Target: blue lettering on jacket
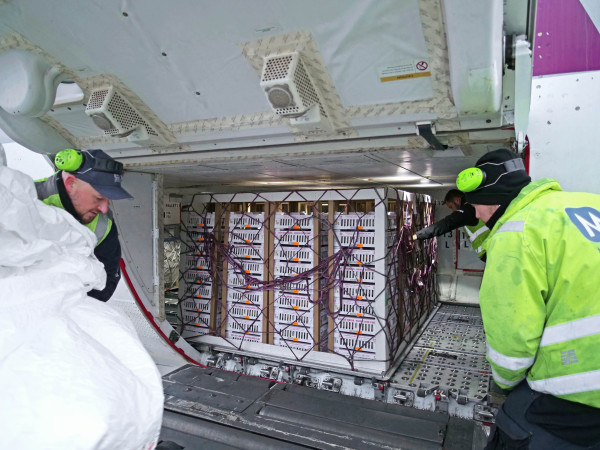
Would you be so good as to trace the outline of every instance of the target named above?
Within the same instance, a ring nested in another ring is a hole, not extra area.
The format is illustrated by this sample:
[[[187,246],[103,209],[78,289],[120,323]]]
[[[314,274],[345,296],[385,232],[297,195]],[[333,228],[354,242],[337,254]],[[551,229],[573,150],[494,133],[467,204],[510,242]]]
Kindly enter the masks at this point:
[[[565,208],[565,211],[573,223],[584,236],[589,240],[593,242],[600,242],[600,212],[594,208],[588,207],[581,207],[579,208]]]

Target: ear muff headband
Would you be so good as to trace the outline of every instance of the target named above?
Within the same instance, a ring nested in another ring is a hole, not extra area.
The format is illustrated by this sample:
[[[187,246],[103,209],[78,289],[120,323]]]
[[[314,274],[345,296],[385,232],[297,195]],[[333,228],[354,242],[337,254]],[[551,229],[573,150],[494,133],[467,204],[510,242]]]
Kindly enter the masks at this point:
[[[463,192],[470,192],[476,189],[485,183],[486,179],[486,174],[479,168],[475,167],[473,168],[469,168],[462,171],[459,174],[456,181],[457,188]]]
[[[73,149],[65,149],[57,154],[54,161],[56,166],[59,170],[63,170],[69,172],[73,172],[77,170],[82,166],[84,159],[82,153],[77,150]]]
[[[456,183],[458,189],[464,192],[471,192],[477,189],[492,186],[497,183],[500,178],[509,173],[522,170],[525,171],[525,167],[522,159],[516,158],[500,163],[492,163],[490,162],[481,164],[479,167],[469,168],[460,172],[457,178]],[[503,166],[504,170],[493,183],[486,185],[486,173],[479,168],[486,165]]]
[[[90,167],[82,173],[92,170],[117,174],[123,174],[123,166],[120,162],[110,159],[96,158],[86,151],[84,153],[74,149],[65,149],[57,154],[55,158],[55,164],[58,169],[73,173],[76,173],[83,166],[84,160],[89,161]]]

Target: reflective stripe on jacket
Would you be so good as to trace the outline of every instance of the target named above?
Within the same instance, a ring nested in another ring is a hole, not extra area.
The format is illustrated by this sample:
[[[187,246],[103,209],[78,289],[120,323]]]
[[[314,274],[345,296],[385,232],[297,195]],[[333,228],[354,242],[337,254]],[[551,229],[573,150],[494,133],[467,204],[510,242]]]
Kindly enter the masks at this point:
[[[557,181],[550,179],[541,179],[526,186],[512,202],[494,227],[484,245],[487,251],[487,262],[480,293],[480,302],[488,346],[487,353],[496,382],[503,388],[512,388],[525,378],[533,390],[600,408],[600,281],[600,195],[562,192]]]
[[[490,234],[490,231],[482,220],[479,220],[478,224],[473,226],[464,226],[463,229],[469,237],[472,247],[476,252],[479,258],[482,258],[486,252],[483,247],[484,242]]]
[[[60,175],[57,173],[47,178],[34,181],[37,192],[38,199],[48,205],[54,206],[63,209],[65,209],[60,198],[56,182],[56,178]],[[98,241],[96,245],[97,246],[101,243],[108,234],[112,226],[112,221],[107,214],[100,213],[88,224],[83,224],[87,227],[94,233]]]

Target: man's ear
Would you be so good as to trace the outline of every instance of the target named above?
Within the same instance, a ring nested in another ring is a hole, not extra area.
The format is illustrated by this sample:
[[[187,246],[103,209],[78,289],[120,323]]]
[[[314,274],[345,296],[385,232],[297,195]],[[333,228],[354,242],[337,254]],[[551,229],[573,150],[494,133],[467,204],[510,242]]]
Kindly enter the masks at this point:
[[[64,185],[66,189],[69,194],[73,191],[73,188],[77,180],[75,176],[70,173],[63,171],[62,173],[62,177]]]

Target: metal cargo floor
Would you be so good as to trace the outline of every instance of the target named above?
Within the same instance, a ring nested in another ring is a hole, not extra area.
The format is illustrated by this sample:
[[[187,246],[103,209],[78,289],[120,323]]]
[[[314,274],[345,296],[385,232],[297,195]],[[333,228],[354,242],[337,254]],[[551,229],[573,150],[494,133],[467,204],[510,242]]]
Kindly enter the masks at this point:
[[[335,393],[261,379],[223,371],[192,366],[187,366],[165,377],[166,402],[161,439],[173,441],[187,449],[206,448],[278,449],[285,448],[349,448],[466,449],[471,448],[479,430],[475,422],[429,411],[423,411],[392,404],[340,395]]]
[[[410,349],[386,388],[390,392],[378,400],[359,398],[323,390],[274,381],[216,369],[187,365],[163,377],[166,401],[161,439],[176,442],[185,449],[208,448],[280,449],[285,448],[355,448],[458,449],[483,448],[485,437],[481,423],[459,417],[470,417],[464,412],[485,403],[489,385],[489,367],[484,357],[485,343],[478,308],[443,304],[432,316],[418,338]]]

